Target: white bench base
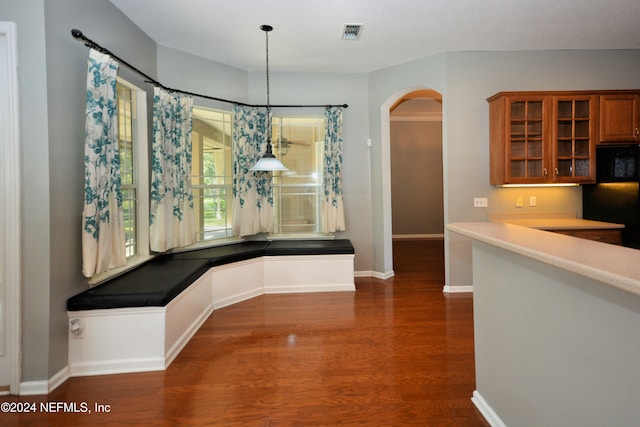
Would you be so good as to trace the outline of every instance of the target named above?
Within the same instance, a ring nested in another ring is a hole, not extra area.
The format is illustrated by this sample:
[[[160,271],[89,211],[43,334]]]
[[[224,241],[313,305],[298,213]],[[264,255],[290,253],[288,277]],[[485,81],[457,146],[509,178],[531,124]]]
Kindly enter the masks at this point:
[[[69,364],[70,376],[98,375],[163,370],[167,368],[213,311],[263,294],[280,293],[355,291],[353,254],[343,255],[319,255],[267,256],[213,267],[164,307],[142,307],[72,311],[68,312],[69,321],[79,319],[83,332],[79,337],[69,332]]]

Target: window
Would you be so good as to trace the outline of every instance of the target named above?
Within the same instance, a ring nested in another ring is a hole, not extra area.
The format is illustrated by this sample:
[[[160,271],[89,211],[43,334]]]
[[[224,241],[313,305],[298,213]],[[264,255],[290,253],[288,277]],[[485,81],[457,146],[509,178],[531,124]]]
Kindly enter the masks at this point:
[[[146,92],[117,77],[116,92],[118,123],[118,143],[120,162],[121,186],[123,213],[125,232],[125,252],[127,259],[127,265],[94,275],[88,282],[92,285],[97,284],[115,275],[127,270],[149,258],[149,238],[148,163],[146,96]]]
[[[197,237],[197,241],[204,241],[232,237],[231,215],[232,199],[232,116],[230,112],[217,111],[200,107],[193,108],[192,157],[192,186]]]
[[[272,137],[275,153],[289,170],[273,173],[274,221],[274,234],[301,234],[320,233],[323,163],[325,117],[274,117],[272,124]],[[233,174],[232,163],[232,116],[230,112],[193,106],[192,156],[192,186],[197,237],[198,242],[232,237]]]
[[[118,116],[118,145],[120,161],[120,166],[122,201],[125,232],[125,253],[128,258],[138,253],[137,219],[138,215],[137,208],[137,185],[136,168],[134,164],[134,151],[136,146],[134,127],[136,123],[136,100],[132,89],[119,82],[116,85],[116,92]]]
[[[274,211],[274,234],[319,233],[321,229],[321,198],[323,194],[323,167],[325,119],[321,117],[297,117],[293,118],[279,117],[274,117],[272,137],[274,149],[277,156],[289,170],[281,172],[274,172],[273,179]]]

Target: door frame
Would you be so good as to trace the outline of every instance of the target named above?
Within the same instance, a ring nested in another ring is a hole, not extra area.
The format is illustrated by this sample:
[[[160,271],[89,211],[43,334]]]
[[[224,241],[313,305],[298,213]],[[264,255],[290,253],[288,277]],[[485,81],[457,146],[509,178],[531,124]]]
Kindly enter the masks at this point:
[[[0,228],[2,250],[1,257],[0,285],[5,287],[5,308],[5,355],[9,372],[9,390],[0,390],[0,394],[19,394],[21,374],[20,358],[21,314],[21,239],[20,155],[19,108],[17,42],[17,27],[14,22],[0,22],[0,73],[0,133],[0,176],[6,190],[0,189],[0,209],[3,213]]]
[[[384,275],[379,278],[386,279],[394,276],[393,265],[392,208],[391,181],[391,137],[390,124],[391,120],[390,109],[401,99],[405,96],[413,92],[422,91],[433,91],[442,94],[442,91],[424,86],[410,86],[397,91],[390,95],[380,107],[381,121],[381,151],[382,157],[381,161],[382,183],[382,208],[383,228],[382,232],[383,254],[383,267]],[[445,222],[447,217],[447,203],[446,190],[447,184],[444,139],[445,141],[445,113],[443,108],[442,114],[443,132],[443,203]],[[445,229],[444,237],[445,251],[444,255],[445,261],[445,276],[449,275],[447,266],[448,260],[447,248],[448,242],[448,237]],[[446,277],[445,282],[449,282]]]

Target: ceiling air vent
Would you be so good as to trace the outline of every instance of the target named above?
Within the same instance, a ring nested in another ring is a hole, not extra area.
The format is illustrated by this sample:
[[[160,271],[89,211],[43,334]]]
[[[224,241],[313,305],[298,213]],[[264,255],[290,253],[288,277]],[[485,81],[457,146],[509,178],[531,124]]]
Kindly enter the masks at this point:
[[[342,37],[343,40],[358,40],[363,26],[363,24],[344,24],[343,32]]]

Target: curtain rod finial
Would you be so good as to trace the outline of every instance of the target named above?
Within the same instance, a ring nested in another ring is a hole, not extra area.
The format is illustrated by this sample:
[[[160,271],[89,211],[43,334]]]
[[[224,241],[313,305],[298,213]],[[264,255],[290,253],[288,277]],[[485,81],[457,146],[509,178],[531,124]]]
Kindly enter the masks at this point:
[[[73,29],[72,28],[71,33],[74,38],[82,38],[83,36],[83,32],[77,29]]]

